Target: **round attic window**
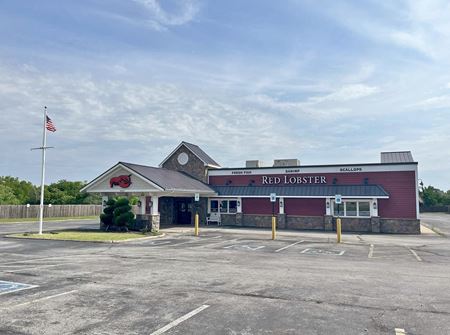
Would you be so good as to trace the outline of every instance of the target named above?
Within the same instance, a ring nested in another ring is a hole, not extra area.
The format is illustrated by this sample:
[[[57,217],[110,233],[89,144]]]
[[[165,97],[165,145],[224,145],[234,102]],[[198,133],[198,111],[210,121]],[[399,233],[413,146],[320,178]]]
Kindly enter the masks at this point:
[[[179,164],[184,165],[188,162],[189,158],[187,154],[184,152],[183,152],[179,154],[177,159]]]

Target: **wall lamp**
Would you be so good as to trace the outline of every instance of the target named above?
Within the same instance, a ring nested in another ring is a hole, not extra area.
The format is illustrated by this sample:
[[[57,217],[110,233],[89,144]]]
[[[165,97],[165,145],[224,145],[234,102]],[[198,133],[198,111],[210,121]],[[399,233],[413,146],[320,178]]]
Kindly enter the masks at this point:
[[[137,202],[137,206],[140,207],[142,206],[142,202],[140,200]]]

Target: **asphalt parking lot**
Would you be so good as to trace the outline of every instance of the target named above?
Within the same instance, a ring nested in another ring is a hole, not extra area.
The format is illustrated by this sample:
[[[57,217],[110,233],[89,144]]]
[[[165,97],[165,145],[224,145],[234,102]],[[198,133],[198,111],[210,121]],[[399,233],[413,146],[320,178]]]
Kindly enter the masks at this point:
[[[0,334],[235,334],[450,334],[450,239],[431,233],[417,236],[344,234],[344,244],[335,244],[334,234],[306,232],[280,232],[276,241],[270,240],[270,231],[242,229],[219,229],[215,228],[201,229],[201,237],[192,237],[192,229],[168,229],[164,238],[115,244],[25,240],[0,238],[0,281],[31,285],[16,291],[0,292]]]

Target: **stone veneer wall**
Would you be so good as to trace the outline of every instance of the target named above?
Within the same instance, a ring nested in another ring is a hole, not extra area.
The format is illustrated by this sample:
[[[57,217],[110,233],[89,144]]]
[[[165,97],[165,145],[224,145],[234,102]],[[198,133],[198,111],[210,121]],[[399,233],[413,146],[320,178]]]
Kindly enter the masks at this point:
[[[420,234],[420,220],[408,219],[380,219],[380,232],[385,233],[413,234]]]
[[[207,172],[206,174],[207,169],[202,161],[189,150],[184,146],[182,146],[172,154],[162,166],[164,168],[184,172],[194,178],[206,183],[207,181]],[[184,165],[179,164],[177,159],[179,154],[183,152],[186,153],[189,158],[188,162]]]
[[[369,218],[351,218],[345,217],[347,218],[341,218],[342,230],[344,232],[372,232],[372,228],[371,219]],[[333,230],[336,230],[336,218],[334,218],[333,221]]]
[[[378,217],[370,218],[341,218],[343,232],[361,232],[415,234],[420,234],[420,221],[408,219],[381,219]],[[307,230],[321,230],[336,231],[336,218],[328,216],[289,216],[281,214],[277,216],[277,229]],[[222,225],[229,226],[257,227],[258,228],[271,228],[271,215],[265,215],[245,214],[240,213],[236,214],[221,214]]]
[[[286,222],[286,229],[303,230],[325,230],[324,220],[324,216],[289,216],[288,214]]]

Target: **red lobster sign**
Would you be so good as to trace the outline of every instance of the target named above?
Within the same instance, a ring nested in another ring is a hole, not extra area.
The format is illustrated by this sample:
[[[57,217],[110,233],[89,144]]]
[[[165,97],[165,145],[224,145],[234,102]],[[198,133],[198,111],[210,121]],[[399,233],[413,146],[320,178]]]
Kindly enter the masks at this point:
[[[121,176],[114,177],[110,179],[110,187],[112,188],[116,185],[122,188],[127,188],[132,184],[131,179],[131,175],[119,175]]]

